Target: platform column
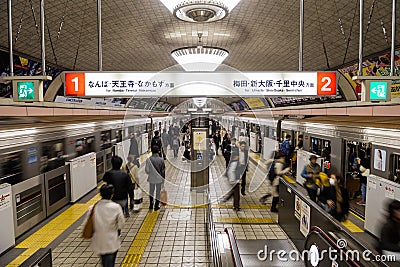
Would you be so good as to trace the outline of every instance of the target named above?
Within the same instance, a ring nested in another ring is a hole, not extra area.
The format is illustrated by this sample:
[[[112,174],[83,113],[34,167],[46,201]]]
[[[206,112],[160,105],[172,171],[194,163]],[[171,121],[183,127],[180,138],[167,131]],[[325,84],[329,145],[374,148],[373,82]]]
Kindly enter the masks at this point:
[[[191,152],[191,190],[203,191],[208,188],[209,180],[210,147],[209,136],[209,115],[206,113],[201,113],[195,114],[195,113],[191,115],[191,123],[192,127],[191,138],[192,147]]]

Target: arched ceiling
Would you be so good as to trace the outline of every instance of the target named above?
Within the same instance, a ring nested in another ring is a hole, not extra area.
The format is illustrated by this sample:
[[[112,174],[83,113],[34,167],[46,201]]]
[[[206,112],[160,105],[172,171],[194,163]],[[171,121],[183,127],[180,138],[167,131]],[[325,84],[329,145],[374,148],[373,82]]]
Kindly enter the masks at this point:
[[[159,71],[176,64],[170,55],[171,51],[177,48],[196,44],[198,31],[203,33],[203,40],[206,45],[223,47],[229,51],[230,55],[224,63],[241,71],[298,70],[299,1],[242,0],[226,19],[213,23],[195,24],[178,21],[159,0],[119,0],[109,1],[103,0],[103,70],[118,71]],[[327,69],[327,60],[331,68],[356,60],[358,56],[358,0],[305,0],[304,70],[320,70]],[[45,4],[46,20],[46,54],[48,63],[55,64],[62,68],[81,70],[97,70],[97,5],[95,0],[46,0]],[[13,30],[15,51],[40,59],[40,40],[35,23],[39,25],[39,1],[25,0],[12,0]],[[391,0],[364,0],[364,17],[365,41],[364,54],[368,55],[389,49],[389,45],[384,37],[381,21],[386,28],[390,44],[391,10]],[[4,48],[8,47],[7,34],[7,0],[0,0],[0,41],[0,47]],[[368,33],[366,29],[372,3],[374,7]],[[400,45],[400,23],[398,23],[396,44]],[[347,40],[351,31],[351,36],[346,55]],[[341,19],[345,35],[342,34],[339,19]],[[398,21],[400,21],[400,6],[397,10]],[[325,55],[323,45],[327,48]]]

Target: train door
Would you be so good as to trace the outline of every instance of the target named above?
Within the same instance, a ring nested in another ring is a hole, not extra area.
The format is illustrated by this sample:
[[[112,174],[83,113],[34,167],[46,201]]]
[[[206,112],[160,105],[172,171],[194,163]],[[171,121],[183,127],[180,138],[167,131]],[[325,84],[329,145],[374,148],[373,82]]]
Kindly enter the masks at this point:
[[[53,213],[70,202],[70,184],[69,177],[67,174],[68,169],[65,165],[65,143],[63,138],[59,140],[44,142],[42,145],[41,160],[41,173],[44,173],[44,179],[46,203],[46,207],[47,217]]]
[[[345,140],[345,159],[343,169],[344,167],[345,178],[344,185],[347,190],[349,194],[350,202],[350,209],[356,213],[364,217],[365,213],[365,205],[360,205],[361,195],[361,181],[362,177],[357,167],[357,163],[356,158],[360,158],[362,164],[365,168],[370,169],[371,165],[371,144],[357,141]]]
[[[303,148],[303,133],[298,131],[294,131],[294,135],[292,138],[292,144],[294,148],[294,149],[291,160],[292,169],[292,173],[295,178],[296,178],[297,172],[297,150]]]

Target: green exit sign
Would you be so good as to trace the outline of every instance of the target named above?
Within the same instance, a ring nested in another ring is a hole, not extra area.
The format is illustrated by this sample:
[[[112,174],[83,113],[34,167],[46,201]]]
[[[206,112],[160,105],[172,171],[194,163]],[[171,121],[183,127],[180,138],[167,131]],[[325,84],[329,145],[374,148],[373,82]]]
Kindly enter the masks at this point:
[[[35,82],[33,81],[27,81],[19,82],[18,80],[17,85],[17,97],[19,101],[28,100],[32,100],[32,102],[35,98]]]
[[[377,101],[381,100],[386,101],[387,99],[389,84],[387,81],[371,81],[370,84],[369,88],[370,94],[370,100],[373,101]]]

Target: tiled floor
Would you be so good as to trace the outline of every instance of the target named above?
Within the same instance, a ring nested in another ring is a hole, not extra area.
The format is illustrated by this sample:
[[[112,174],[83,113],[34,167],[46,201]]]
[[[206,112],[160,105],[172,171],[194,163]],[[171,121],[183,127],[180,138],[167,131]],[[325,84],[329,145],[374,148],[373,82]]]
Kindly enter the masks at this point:
[[[140,258],[140,263],[136,266],[210,266],[211,258],[206,205],[200,204],[208,204],[206,192],[190,191],[190,164],[182,161],[180,158],[174,159],[169,158],[167,165],[165,189],[168,193],[168,206],[162,209],[155,222],[154,227],[143,253]],[[214,218],[271,218],[277,220],[277,215],[269,212],[269,205],[260,205],[259,198],[270,190],[267,182],[261,183],[254,192],[247,192],[246,196],[242,197],[241,202],[243,209],[237,213],[228,205],[222,205],[221,200],[231,187],[223,175],[225,163],[220,155],[211,166],[210,184],[209,188],[213,205],[212,211]],[[93,253],[89,246],[90,242],[80,238],[82,227],[77,227],[53,252],[53,266],[101,266],[98,256]],[[148,213],[148,199],[147,194],[148,186],[143,164],[139,170],[140,184],[144,191],[144,199],[143,208],[139,213],[134,213],[127,220],[122,232],[122,245],[117,255],[116,265],[119,266],[123,261]],[[216,232],[223,232],[225,227],[232,227],[235,232],[237,239],[287,239],[286,235],[277,224],[237,224],[215,223]],[[262,180],[265,174],[253,164],[249,167],[248,178],[248,185],[252,179]],[[198,207],[189,208],[194,205]]]

